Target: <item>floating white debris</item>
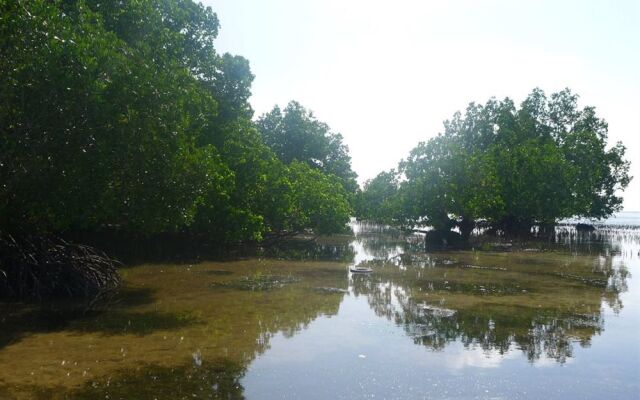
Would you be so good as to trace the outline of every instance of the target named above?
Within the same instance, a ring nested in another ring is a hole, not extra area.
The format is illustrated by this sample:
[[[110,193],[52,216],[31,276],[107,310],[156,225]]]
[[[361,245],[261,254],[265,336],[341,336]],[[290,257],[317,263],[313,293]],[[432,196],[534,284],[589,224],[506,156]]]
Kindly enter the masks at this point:
[[[418,306],[424,311],[434,316],[438,317],[442,317],[446,318],[451,317],[456,314],[456,311],[451,309],[424,304]]]
[[[202,366],[202,356],[200,351],[199,348],[196,352],[192,353],[192,356],[194,361],[194,365],[198,367]]]

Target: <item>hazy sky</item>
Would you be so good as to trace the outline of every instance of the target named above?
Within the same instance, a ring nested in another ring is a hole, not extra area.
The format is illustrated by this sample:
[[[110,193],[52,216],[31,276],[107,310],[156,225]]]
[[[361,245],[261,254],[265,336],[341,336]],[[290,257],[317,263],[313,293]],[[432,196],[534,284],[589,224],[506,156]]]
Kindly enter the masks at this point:
[[[595,105],[598,115],[609,122],[610,142],[621,140],[628,147],[627,158],[632,161],[632,175],[637,176],[625,193],[625,210],[640,210],[640,0],[567,1],[461,0],[440,1],[312,0],[205,0],[218,14],[222,26],[217,45],[219,51],[242,55],[250,60],[255,79],[251,101],[257,115],[294,99],[313,110],[318,118],[343,135],[350,149],[354,168],[361,182],[395,166],[416,145],[441,131],[443,121],[472,101],[484,103],[489,97],[510,97],[518,103],[536,86],[549,93],[568,87],[581,96],[580,105]]]

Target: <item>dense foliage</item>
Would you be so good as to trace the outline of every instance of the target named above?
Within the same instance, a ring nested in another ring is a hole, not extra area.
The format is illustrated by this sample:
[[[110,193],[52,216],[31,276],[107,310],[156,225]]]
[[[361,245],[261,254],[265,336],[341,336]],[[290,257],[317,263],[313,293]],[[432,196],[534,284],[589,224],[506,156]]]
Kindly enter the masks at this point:
[[[338,187],[347,178],[338,169],[351,172],[348,156],[319,171],[279,160],[280,155],[269,148],[252,120],[253,112],[248,102],[253,78],[246,59],[216,52],[213,44],[220,26],[214,11],[190,0],[103,1],[97,0],[0,0],[0,219],[0,230],[30,232],[117,231],[139,236],[170,232],[195,232],[221,242],[260,240],[268,233],[307,229],[328,233],[342,229],[350,214],[346,191]],[[343,153],[327,149],[328,154],[347,154],[338,136],[331,136],[331,144]]]
[[[518,108],[509,98],[502,101],[490,100],[484,105],[470,104],[464,115],[458,112],[444,124],[444,132],[414,148],[407,159],[401,162],[398,177],[383,173],[368,183],[359,198],[357,214],[361,217],[383,220],[390,218],[411,224],[425,223],[443,231],[458,226],[464,236],[468,235],[477,220],[482,219],[506,233],[528,232],[533,224],[543,225],[554,224],[559,218],[574,217],[603,218],[620,209],[622,200],[618,193],[629,184],[629,164],[624,158],[625,147],[620,143],[607,149],[607,123],[596,116],[594,107],[577,108],[577,96],[566,90],[553,94],[548,99],[541,90],[535,89]],[[403,182],[398,184],[401,175]]]
[[[355,203],[355,209],[358,217],[382,223],[391,224],[401,224],[403,221],[402,199],[399,191],[400,185],[398,174],[396,171],[392,170],[387,172],[381,172],[374,178],[365,182],[363,190],[357,192]]]
[[[326,173],[338,177],[346,191],[350,193],[355,193],[358,187],[356,180],[356,175],[351,168],[351,159],[341,134],[332,132],[327,124],[317,120],[312,113],[297,102],[291,101],[283,111],[278,107],[260,117],[257,123],[266,143],[275,153],[281,161],[288,164],[296,160]]]
[[[220,26],[214,11],[190,0],[155,0],[116,2],[95,0],[23,1],[0,1],[0,229],[9,232],[70,232],[113,231],[142,236],[164,233],[194,232],[221,243],[263,239],[265,235],[313,230],[320,234],[342,230],[355,203],[358,217],[403,224],[427,223],[442,231],[457,226],[465,236],[480,218],[507,232],[526,231],[534,224],[553,224],[557,219],[572,216],[604,218],[621,207],[619,192],[630,182],[622,144],[607,148],[607,123],[596,116],[594,107],[577,108],[577,97],[567,90],[547,96],[535,89],[518,108],[510,99],[470,105],[464,114],[456,113],[439,135],[413,149],[397,170],[381,173],[359,192],[344,139],[297,102],[290,102],[283,111],[276,107],[254,122],[249,100],[253,78],[246,58],[216,52],[214,42]]]

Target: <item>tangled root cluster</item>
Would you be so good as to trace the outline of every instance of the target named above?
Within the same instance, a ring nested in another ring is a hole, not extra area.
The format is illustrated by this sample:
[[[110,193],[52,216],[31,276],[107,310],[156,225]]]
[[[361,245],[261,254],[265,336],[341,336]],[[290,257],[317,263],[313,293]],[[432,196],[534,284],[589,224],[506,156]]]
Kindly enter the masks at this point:
[[[39,300],[47,298],[94,298],[119,286],[121,282],[117,269],[119,263],[93,247],[71,243],[57,237],[45,236],[14,236],[0,232],[0,297],[5,298],[27,300]]]

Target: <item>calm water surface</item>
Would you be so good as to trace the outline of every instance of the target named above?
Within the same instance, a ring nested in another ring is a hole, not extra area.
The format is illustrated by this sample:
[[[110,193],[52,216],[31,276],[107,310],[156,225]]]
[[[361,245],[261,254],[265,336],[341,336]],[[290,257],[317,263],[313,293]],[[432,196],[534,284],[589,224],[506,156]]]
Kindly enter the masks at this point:
[[[613,228],[603,225],[596,234],[578,235],[570,228],[561,228],[557,238],[510,252],[486,251],[424,253],[420,237],[404,236],[392,230],[370,225],[353,225],[355,236],[330,238],[313,248],[302,247],[293,253],[313,260],[304,261],[267,258],[188,265],[143,265],[122,270],[127,286],[106,311],[87,313],[62,305],[49,305],[44,308],[0,303],[0,399],[240,399],[320,399],[335,398],[424,399],[632,399],[640,395],[640,278],[640,227],[620,222]],[[356,263],[373,267],[373,274],[350,275],[348,265]],[[637,214],[617,216],[627,221],[640,220]]]

